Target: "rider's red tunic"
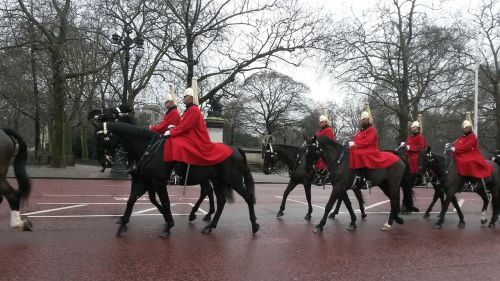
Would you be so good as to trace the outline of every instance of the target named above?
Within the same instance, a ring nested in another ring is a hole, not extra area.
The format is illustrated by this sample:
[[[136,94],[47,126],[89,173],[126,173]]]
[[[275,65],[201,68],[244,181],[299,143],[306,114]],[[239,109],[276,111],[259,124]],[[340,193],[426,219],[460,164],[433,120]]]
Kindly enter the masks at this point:
[[[472,133],[462,135],[455,141],[453,145],[455,148],[454,156],[456,169],[459,175],[465,176],[469,176],[479,178],[485,178],[491,176],[493,167],[483,157],[478,149],[477,138],[474,133],[470,132]]]
[[[190,105],[183,114],[178,125],[171,130],[170,136],[166,139],[164,147],[164,161],[177,161],[199,166],[207,166],[217,164],[228,158],[234,152],[231,148],[221,143],[215,143],[211,142],[205,122],[198,106],[194,105]]]
[[[353,169],[365,168],[374,169],[385,168],[390,166],[399,161],[398,157],[392,153],[380,151],[378,147],[378,140],[375,128],[371,125],[365,128],[364,128],[357,132],[352,141],[356,144],[350,148],[350,168]]]
[[[404,153],[408,155],[408,159],[410,168],[410,173],[415,175],[418,171],[419,165],[419,150],[424,149],[427,147],[425,139],[422,134],[418,133],[411,135],[407,137],[406,142],[406,144],[410,146],[410,147],[411,148]]]
[[[170,125],[174,125],[177,126],[181,118],[179,113],[177,109],[177,107],[171,107],[164,116],[161,122],[157,124],[150,127],[150,130],[161,134],[165,133]]]
[[[316,137],[323,136],[327,136],[332,139],[336,141],[336,137],[332,128],[328,126],[325,127],[316,132]],[[324,163],[323,159],[319,159],[315,164],[316,168],[321,171],[327,168],[325,162]]]

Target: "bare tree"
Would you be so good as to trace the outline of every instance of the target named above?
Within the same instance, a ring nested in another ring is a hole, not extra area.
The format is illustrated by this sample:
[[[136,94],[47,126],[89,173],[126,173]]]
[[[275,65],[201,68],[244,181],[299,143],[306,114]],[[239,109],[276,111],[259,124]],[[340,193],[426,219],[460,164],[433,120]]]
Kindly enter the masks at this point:
[[[211,98],[229,84],[233,82],[238,74],[258,69],[267,68],[272,61],[282,61],[289,62],[293,55],[297,58],[306,50],[315,46],[320,41],[323,21],[317,13],[305,11],[296,0],[278,0],[256,1],[240,0],[234,1],[226,0],[222,1],[210,0],[172,1],[167,0],[165,14],[171,22],[169,26],[174,46],[167,54],[168,59],[173,63],[173,66],[189,87],[195,72],[195,66],[204,72],[198,72],[200,84],[211,84],[199,101],[203,102]]]
[[[415,120],[418,114],[440,106],[448,101],[454,92],[459,90],[470,73],[465,66],[471,62],[465,51],[465,46],[468,42],[459,25],[437,26],[425,11],[430,8],[417,5],[418,0],[394,0],[385,7],[380,1],[375,14],[369,12],[364,18],[354,18],[354,23],[344,23],[342,32],[333,33],[326,49],[329,54],[325,59],[326,65],[337,70],[339,76],[350,88],[354,93],[365,95],[375,102],[378,106],[387,108],[386,113],[395,116],[399,126],[396,139],[404,139],[408,132],[408,121]],[[439,102],[426,102],[438,99]],[[376,18],[374,21],[363,21]]]
[[[247,113],[246,125],[261,135],[266,134],[271,135],[279,130],[286,130],[298,124],[298,120],[302,118],[307,109],[304,105],[304,94],[309,91],[308,87],[301,83],[294,80],[290,77],[275,71],[260,71],[248,77],[245,81],[241,90],[241,95],[248,101],[245,105]]]

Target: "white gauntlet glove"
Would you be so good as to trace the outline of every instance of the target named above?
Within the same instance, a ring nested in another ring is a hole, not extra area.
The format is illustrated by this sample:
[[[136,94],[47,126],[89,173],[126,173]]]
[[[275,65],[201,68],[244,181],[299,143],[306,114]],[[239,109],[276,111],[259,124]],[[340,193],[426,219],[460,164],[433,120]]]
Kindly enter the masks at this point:
[[[355,143],[353,141],[349,141],[349,147],[351,147],[355,146]]]
[[[454,152],[455,152],[455,147],[451,147],[451,151]]]
[[[410,151],[408,150],[410,150],[410,146],[408,145],[406,145],[406,150]]]
[[[170,131],[168,129],[164,134],[165,137],[168,137],[170,135]]]
[[[169,125],[167,129],[169,130],[176,127],[174,126],[176,125]]]

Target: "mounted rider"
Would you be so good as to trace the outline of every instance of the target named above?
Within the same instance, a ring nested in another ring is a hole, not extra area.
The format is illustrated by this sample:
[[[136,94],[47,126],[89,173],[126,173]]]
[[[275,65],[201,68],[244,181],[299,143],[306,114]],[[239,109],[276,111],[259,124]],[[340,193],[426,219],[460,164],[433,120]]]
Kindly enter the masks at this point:
[[[478,181],[483,181],[483,179],[491,176],[493,169],[492,165],[485,160],[478,147],[478,141],[476,136],[472,130],[472,124],[469,116],[462,124],[463,135],[458,138],[453,144],[451,148],[455,162],[455,166],[458,174],[465,177],[466,183],[471,186],[477,186]]]
[[[413,193],[412,189],[418,174],[419,166],[419,150],[426,149],[427,145],[424,137],[421,131],[421,123],[418,121],[414,121],[411,125],[411,134],[407,137],[406,142],[402,142],[399,146],[404,148],[404,154],[408,157],[409,171],[409,177],[407,181],[403,186],[403,201],[402,212],[405,213],[415,212],[419,212],[419,209],[414,206],[413,197]]]
[[[323,159],[321,157],[314,165],[317,174],[313,180],[313,184],[319,185],[323,185],[326,183],[327,179],[328,172],[327,167]],[[326,136],[333,140],[337,140],[335,134],[329,123],[328,117],[325,115],[321,115],[319,118],[320,131],[319,129],[315,134],[315,137]]]
[[[368,107],[361,113],[360,122],[361,127],[354,137],[349,143],[350,161],[350,169],[356,170],[356,179],[355,184],[358,185],[364,177],[367,188],[371,188],[371,182],[369,176],[369,170],[376,169],[385,168],[390,166],[399,161],[399,158],[395,155],[391,153],[380,151],[378,145],[378,139],[376,130],[372,125],[372,120],[370,112]]]
[[[164,161],[174,161],[179,163],[176,167],[176,172],[181,178],[185,176],[186,164],[198,166],[208,166],[217,164],[225,160],[233,153],[232,149],[225,145],[220,143],[213,143],[210,138],[204,119],[198,106],[198,94],[194,92],[192,88],[188,88],[185,90],[183,102],[186,105],[186,109],[182,115],[178,125],[170,130],[167,130],[164,134],[166,138],[164,149]]]
[[[149,130],[157,133],[164,134],[168,130],[178,125],[181,118],[178,110],[177,109],[177,105],[173,88],[173,84],[169,84],[170,91],[166,96],[164,105],[167,111],[160,123],[153,125],[149,125]]]

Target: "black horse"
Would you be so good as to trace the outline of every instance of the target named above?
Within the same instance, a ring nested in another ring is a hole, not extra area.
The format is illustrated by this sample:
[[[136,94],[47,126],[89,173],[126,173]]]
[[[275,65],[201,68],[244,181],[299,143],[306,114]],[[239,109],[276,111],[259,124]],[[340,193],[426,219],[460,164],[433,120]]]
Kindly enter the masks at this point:
[[[26,231],[32,231],[33,228],[31,222],[26,219],[21,221],[19,209],[20,210],[21,201],[27,199],[31,190],[31,183],[25,168],[27,157],[27,148],[26,144],[20,135],[15,131],[9,128],[0,129],[0,204],[3,200],[4,196],[7,200],[11,210],[11,227],[20,229]],[[18,183],[18,190],[14,189],[6,179],[7,173],[9,168],[10,162],[16,151],[16,141],[18,146],[17,154],[15,157],[13,166],[15,175]]]
[[[333,189],[329,200],[326,206],[324,215],[320,223],[316,226],[315,231],[322,231],[327,219],[328,214],[332,208],[335,200],[338,198],[347,197],[346,192],[346,188],[355,185],[355,179],[356,175],[354,171],[350,169],[349,158],[349,151],[341,144],[327,137],[321,136],[316,141],[308,142],[308,148],[306,154],[306,167],[310,168],[320,155],[324,160],[333,179]],[[405,171],[405,164],[400,158],[396,163],[386,168],[372,170],[370,176],[371,181],[374,186],[379,186],[387,197],[390,199],[391,210],[388,221],[382,228],[383,231],[389,231],[394,221],[400,224],[404,223],[403,219],[399,216],[400,205],[399,207],[399,190]],[[351,225],[355,224],[356,216],[350,212],[352,220]]]
[[[434,191],[433,199],[424,214],[423,218],[429,218],[431,210],[439,198],[442,207],[444,204],[445,195],[444,190],[444,184],[446,179],[447,169],[447,161],[444,155],[433,153],[429,147],[425,150],[419,150],[419,172],[423,174],[427,174],[431,177],[430,181],[433,187]],[[483,200],[483,209],[481,223],[484,224],[487,222],[486,215],[486,209],[489,203],[489,198],[484,190],[477,191]],[[455,195],[454,195],[451,202],[456,210],[459,217],[459,226],[464,228],[465,224],[464,217]]]
[[[445,199],[442,206],[438,221],[434,224],[433,228],[440,229],[445,218],[445,215],[448,209],[450,202],[452,202],[460,218],[458,227],[464,227],[465,223],[462,212],[456,200],[455,194],[462,191],[466,185],[466,178],[457,173],[454,162],[450,160],[446,173],[444,184]],[[475,191],[478,193],[483,200],[483,206],[481,214],[481,223],[484,224],[487,222],[486,217],[486,212],[489,201],[486,189],[490,191],[492,198],[492,206],[493,212],[488,227],[493,228],[497,220],[500,209],[499,201],[500,189],[500,169],[496,163],[488,161],[493,167],[493,171],[490,177],[483,179]],[[442,167],[446,167],[444,156],[439,160]],[[420,153],[424,157],[422,162],[425,163],[427,158],[427,153]],[[430,155],[435,155],[434,153]]]
[[[131,172],[138,182],[146,182],[159,196],[163,210],[164,218],[167,224],[162,234],[163,238],[170,235],[170,228],[174,226],[174,222],[170,209],[170,204],[166,187],[175,162],[163,162],[163,145],[164,141],[159,134],[125,123],[104,123],[93,124],[99,129],[98,138],[103,138],[106,148],[113,149],[120,145],[127,151],[130,158],[137,163],[135,170]],[[232,201],[232,189],[236,190],[244,199],[248,205],[253,233],[259,231],[259,226],[256,222],[254,207],[255,201],[254,181],[249,169],[244,152],[239,149],[234,149],[233,154],[223,162],[216,165],[204,167],[192,166],[189,172],[188,185],[195,185],[206,182],[211,181],[217,198],[217,209],[214,217],[210,223],[203,229],[202,233],[210,233],[212,229],[216,227],[227,199]],[[121,223],[126,224],[128,220]]]
[[[117,232],[117,236],[121,236],[127,229],[126,225],[129,221],[134,206],[137,200],[147,192],[151,203],[163,214],[164,207],[157,201],[155,190],[151,188],[152,184],[148,177],[141,180],[135,178],[135,174],[131,172],[131,190],[124,215],[116,221],[120,226]],[[97,109],[93,110],[88,113],[88,120],[93,120],[101,122],[121,122],[136,125],[136,121],[129,108],[122,105],[117,108],[111,108]],[[215,211],[213,192],[213,186],[208,182],[200,184],[200,197],[194,205],[189,216],[189,221],[193,221],[196,217],[196,213],[204,199],[208,196],[209,200],[209,210],[203,218],[203,221],[210,221],[212,215]],[[101,171],[102,172],[108,167],[112,167],[113,158],[120,146],[112,146],[112,148],[106,148],[104,138],[97,138],[97,157],[99,162],[103,168]],[[133,165],[133,159],[128,159],[129,165]]]
[[[268,143],[264,154],[263,170],[264,174],[270,174],[275,172],[278,162],[281,161],[287,165],[290,177],[290,180],[285,190],[277,217],[280,217],[284,215],[285,206],[288,196],[297,185],[301,183],[303,184],[308,204],[308,211],[304,219],[309,220],[311,219],[311,214],[313,210],[311,200],[311,186],[314,176],[312,172],[306,170],[306,163],[304,158],[305,154],[305,149],[300,150],[298,147],[293,146]],[[363,220],[367,216],[364,209],[364,202],[361,191],[360,189],[354,189],[354,192],[359,204]],[[329,218],[335,218],[335,215],[338,214],[342,201],[338,201],[335,211],[330,214]]]

